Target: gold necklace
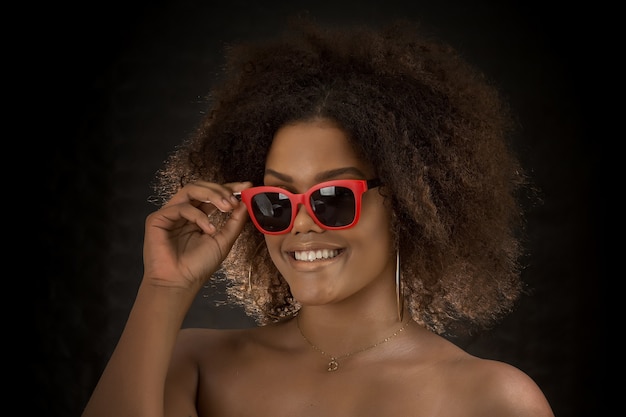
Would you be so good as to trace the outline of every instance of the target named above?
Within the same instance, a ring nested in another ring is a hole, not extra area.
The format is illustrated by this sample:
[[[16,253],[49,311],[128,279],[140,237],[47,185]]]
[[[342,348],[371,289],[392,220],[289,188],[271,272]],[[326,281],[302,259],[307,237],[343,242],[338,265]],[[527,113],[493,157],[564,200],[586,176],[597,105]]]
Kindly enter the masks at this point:
[[[296,324],[299,331],[304,340],[309,344],[312,348],[330,359],[327,366],[327,371],[332,372],[336,371],[339,367],[339,360],[344,359],[355,354],[360,353],[373,348],[377,346],[387,342],[396,336],[400,333],[410,324],[411,320],[407,320],[407,322],[403,325],[395,332],[391,335],[373,344],[349,353],[338,356],[334,356],[324,351],[311,342],[304,334],[301,329],[299,323],[299,318],[300,317],[296,316]]]

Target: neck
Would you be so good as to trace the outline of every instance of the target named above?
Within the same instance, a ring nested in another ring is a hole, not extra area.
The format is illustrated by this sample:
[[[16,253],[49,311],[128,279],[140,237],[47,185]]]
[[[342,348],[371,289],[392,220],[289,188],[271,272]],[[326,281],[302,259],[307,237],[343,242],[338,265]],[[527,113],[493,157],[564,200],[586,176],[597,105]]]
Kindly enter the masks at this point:
[[[306,306],[301,309],[297,318],[297,323],[300,331],[309,342],[332,355],[339,355],[379,341],[389,336],[396,331],[410,319],[407,311],[404,315],[404,320],[400,323],[395,306],[382,311],[371,309],[366,311],[356,310],[344,311],[338,306]]]

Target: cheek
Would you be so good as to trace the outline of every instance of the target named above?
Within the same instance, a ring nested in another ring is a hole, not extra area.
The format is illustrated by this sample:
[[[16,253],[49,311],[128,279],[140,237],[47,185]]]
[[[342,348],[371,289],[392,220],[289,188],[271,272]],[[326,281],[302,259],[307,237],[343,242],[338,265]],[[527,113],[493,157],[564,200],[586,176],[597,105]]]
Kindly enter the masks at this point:
[[[383,197],[377,194],[370,200],[363,203],[360,220],[358,225],[363,231],[363,233],[387,241],[391,239],[391,210],[385,203]]]
[[[284,238],[279,235],[273,236],[275,235],[265,235],[265,240],[268,251],[275,265],[279,262],[281,255],[281,250],[282,242]]]
[[[386,257],[393,252],[393,239],[391,231],[391,211],[383,203],[381,197],[379,202],[366,206],[364,205],[358,225],[353,230],[352,246],[359,247],[361,251],[374,252],[382,256]]]

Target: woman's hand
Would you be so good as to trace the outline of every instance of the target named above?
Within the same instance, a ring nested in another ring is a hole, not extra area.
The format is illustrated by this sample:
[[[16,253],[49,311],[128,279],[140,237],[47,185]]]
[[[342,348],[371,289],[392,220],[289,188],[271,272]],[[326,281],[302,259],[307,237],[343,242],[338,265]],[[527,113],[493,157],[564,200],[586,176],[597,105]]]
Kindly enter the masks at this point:
[[[151,280],[153,285],[166,286],[197,290],[201,287],[211,274],[215,272],[227,255],[243,227],[248,217],[245,205],[232,194],[252,186],[250,182],[234,183],[221,185],[207,182],[196,182],[185,186],[176,193],[169,202],[157,211],[150,214],[146,219],[144,243],[144,280]],[[218,210],[224,212],[231,212],[224,226],[219,231],[210,220],[210,216]]]

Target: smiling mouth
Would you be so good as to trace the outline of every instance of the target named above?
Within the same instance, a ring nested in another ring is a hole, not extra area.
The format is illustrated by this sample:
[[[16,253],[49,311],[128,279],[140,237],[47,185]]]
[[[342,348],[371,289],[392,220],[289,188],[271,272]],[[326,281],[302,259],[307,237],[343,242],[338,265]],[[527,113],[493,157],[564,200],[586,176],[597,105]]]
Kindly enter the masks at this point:
[[[311,262],[319,260],[324,260],[333,258],[339,255],[342,251],[335,249],[321,249],[319,250],[296,251],[291,253],[293,258],[299,261],[306,261]]]

